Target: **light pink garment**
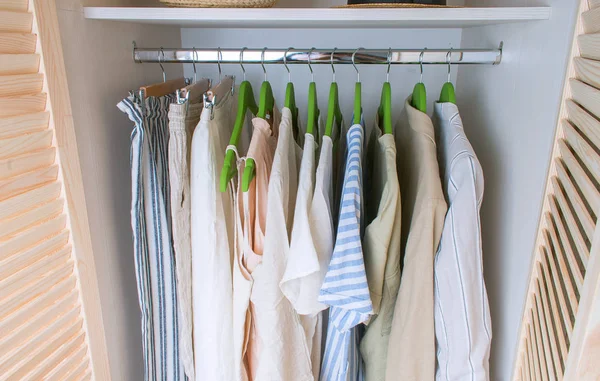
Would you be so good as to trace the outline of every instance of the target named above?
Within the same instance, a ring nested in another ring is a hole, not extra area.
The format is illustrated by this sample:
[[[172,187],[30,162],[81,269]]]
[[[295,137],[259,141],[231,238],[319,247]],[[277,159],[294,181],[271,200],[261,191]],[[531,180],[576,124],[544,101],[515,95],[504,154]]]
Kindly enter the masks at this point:
[[[261,345],[260,334],[256,329],[254,307],[250,301],[250,296],[254,281],[251,274],[261,262],[263,253],[266,224],[268,185],[275,151],[277,144],[278,128],[280,116],[276,110],[273,120],[273,128],[266,119],[253,118],[253,132],[247,156],[255,161],[255,176],[249,187],[248,192],[242,192],[240,185],[238,188],[238,207],[242,224],[240,252],[236,253],[236,265],[234,271],[238,273],[234,280],[234,329],[239,330],[242,325],[245,329],[243,343],[240,349],[243,369],[240,370],[242,379],[246,373],[250,380],[254,380],[259,364],[259,356]],[[238,170],[238,180],[240,184],[245,167],[243,163]]]

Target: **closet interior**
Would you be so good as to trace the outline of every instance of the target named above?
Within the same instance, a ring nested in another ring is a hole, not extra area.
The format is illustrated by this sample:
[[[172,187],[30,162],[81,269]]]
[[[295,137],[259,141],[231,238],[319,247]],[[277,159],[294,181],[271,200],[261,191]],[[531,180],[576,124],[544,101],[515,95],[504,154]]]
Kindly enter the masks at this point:
[[[131,175],[129,164],[131,124],[114,106],[139,86],[185,76],[217,80],[224,75],[234,76],[236,84],[248,79],[257,90],[266,75],[270,81],[276,103],[283,106],[288,80],[294,82],[296,102],[302,120],[306,118],[309,82],[316,82],[320,110],[326,111],[333,64],[339,89],[339,103],[345,119],[349,120],[353,112],[354,86],[359,72],[365,123],[370,127],[380,102],[381,85],[388,79],[392,90],[392,118],[395,123],[414,85],[422,80],[427,90],[429,115],[444,83],[453,82],[465,130],[482,166],[485,178],[485,194],[481,214],[484,273],[490,305],[493,330],[490,379],[501,381],[511,379],[517,361],[523,312],[525,306],[538,227],[555,136],[559,108],[580,5],[578,1],[546,0],[461,0],[447,1],[458,8],[345,10],[332,8],[346,3],[339,0],[280,0],[273,9],[195,9],[165,8],[153,0],[56,0],[57,12],[89,219],[110,371],[113,380],[142,380],[143,374],[140,321],[130,223]]]

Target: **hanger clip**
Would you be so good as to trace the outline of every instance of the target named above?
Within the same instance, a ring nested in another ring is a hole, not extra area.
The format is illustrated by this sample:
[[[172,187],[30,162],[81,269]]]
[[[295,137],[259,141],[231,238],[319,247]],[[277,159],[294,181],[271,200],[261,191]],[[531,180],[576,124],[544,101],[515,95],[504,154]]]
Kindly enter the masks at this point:
[[[203,95],[204,108],[210,112],[210,120],[214,119],[214,107],[216,103],[216,95],[214,95],[210,90]]]

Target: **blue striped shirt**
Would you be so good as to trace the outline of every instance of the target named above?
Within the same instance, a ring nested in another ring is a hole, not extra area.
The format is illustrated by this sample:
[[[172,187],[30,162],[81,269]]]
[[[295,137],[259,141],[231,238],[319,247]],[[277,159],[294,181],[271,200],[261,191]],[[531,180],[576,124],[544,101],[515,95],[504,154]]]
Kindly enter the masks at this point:
[[[346,162],[335,246],[331,261],[319,295],[319,301],[330,306],[327,336],[321,372],[321,381],[352,381],[363,380],[364,370],[358,347],[361,334],[359,324],[365,322],[373,312],[366,275],[361,242],[362,234],[362,161],[364,141],[364,130],[362,124],[356,124],[349,129],[346,136],[347,140]]]

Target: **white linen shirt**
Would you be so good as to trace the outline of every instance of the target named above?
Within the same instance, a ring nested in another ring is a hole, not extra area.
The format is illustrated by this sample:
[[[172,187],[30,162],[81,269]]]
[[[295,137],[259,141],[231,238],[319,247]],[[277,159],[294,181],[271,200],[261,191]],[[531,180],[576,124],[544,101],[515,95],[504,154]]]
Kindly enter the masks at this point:
[[[442,381],[482,381],[489,380],[489,358],[492,333],[489,306],[483,274],[480,218],[479,213],[483,197],[484,185],[482,168],[465,134],[457,106],[451,103],[436,103],[433,121],[436,131],[439,163],[443,189],[449,206],[434,266],[434,292],[435,328],[437,347],[437,357],[436,380]]]
[[[290,248],[290,237],[298,187],[298,171],[302,150],[295,142],[293,136],[291,111],[287,108],[283,108],[277,143],[269,180],[265,237],[262,261],[252,272],[254,283],[251,295],[255,316],[255,322],[261,343],[258,364],[254,380],[259,381],[313,381],[313,377],[310,358],[310,352],[299,317],[288,300],[284,296],[279,285],[285,271]]]

